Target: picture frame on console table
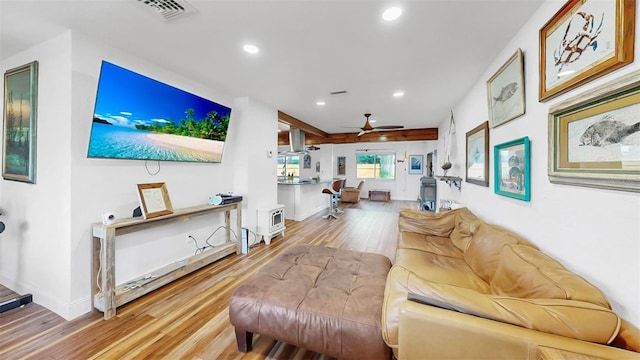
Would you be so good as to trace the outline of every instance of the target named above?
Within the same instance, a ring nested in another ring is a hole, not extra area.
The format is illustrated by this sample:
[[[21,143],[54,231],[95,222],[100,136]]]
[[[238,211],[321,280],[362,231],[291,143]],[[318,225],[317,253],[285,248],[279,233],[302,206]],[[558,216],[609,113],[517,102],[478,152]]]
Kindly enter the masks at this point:
[[[550,108],[548,117],[549,141],[548,176],[550,182],[564,184],[636,192],[640,191],[640,70],[609,82],[594,89],[566,100]]]
[[[470,131],[466,133],[466,174],[465,178],[466,182],[487,187],[489,186],[489,124],[487,120]]]
[[[29,63],[6,71],[4,75],[4,104],[3,149],[3,166],[2,177],[7,180],[12,180],[34,184],[36,180],[36,147],[37,139],[36,135],[37,119],[38,61]]]
[[[634,30],[636,13],[634,0],[610,0],[606,1],[586,0],[569,0],[560,9],[541,29],[539,35],[539,101],[544,101],[582,85],[614,70],[633,62],[635,34]]]
[[[144,219],[152,218],[164,215],[168,215],[173,213],[173,209],[165,183],[149,183],[145,184],[137,184],[139,201],[140,201],[140,206]]]
[[[521,138],[494,146],[494,163],[495,169],[494,180],[494,192],[500,195],[530,202],[530,141],[528,137]]]

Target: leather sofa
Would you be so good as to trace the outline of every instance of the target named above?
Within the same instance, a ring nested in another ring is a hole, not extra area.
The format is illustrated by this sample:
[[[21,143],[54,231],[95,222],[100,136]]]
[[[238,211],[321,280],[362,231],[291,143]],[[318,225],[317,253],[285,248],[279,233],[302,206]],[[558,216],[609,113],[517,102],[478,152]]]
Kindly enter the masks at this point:
[[[402,208],[399,217],[399,237],[395,261],[388,275],[385,289],[382,318],[383,338],[398,359],[554,359],[571,358],[640,359],[640,337],[638,330],[613,312],[604,294],[597,288],[542,252],[530,241],[504,228],[484,222],[465,207],[447,212],[432,213]]]

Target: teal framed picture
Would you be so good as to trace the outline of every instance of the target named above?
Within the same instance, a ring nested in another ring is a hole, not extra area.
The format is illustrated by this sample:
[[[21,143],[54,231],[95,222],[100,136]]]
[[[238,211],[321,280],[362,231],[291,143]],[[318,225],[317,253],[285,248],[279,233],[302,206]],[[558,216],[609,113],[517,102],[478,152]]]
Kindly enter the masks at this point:
[[[497,194],[525,201],[530,201],[530,142],[528,137],[524,137],[519,139],[514,140],[494,146],[494,166],[495,171],[494,178],[494,192]]]

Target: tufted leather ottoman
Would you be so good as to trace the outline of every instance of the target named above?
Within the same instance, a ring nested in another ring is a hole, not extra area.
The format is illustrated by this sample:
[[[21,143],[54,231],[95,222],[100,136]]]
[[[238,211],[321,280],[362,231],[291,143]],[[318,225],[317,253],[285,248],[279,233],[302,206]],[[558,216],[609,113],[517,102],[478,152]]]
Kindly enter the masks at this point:
[[[239,352],[251,351],[253,333],[257,333],[322,354],[343,359],[390,359],[390,350],[383,341],[381,329],[381,313],[386,277],[391,265],[390,259],[382,255],[308,245],[297,245],[289,248],[259,270],[253,277],[236,289],[230,300],[230,322],[235,327]]]

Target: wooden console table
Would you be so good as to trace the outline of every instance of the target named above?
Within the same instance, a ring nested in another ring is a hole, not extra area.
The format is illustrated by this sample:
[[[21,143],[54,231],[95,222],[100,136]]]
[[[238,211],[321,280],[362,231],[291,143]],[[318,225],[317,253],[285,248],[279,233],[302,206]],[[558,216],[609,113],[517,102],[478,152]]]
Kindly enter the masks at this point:
[[[231,231],[230,212],[235,209],[237,216],[235,235],[240,238],[242,233],[242,202],[221,205],[204,205],[175,210],[172,214],[147,219],[137,218],[118,219],[114,224],[108,225],[97,223],[92,225],[93,242],[92,287],[92,301],[95,308],[103,312],[105,320],[115,316],[117,307],[127,303],[198,269],[233,253],[241,254],[241,241],[238,237],[235,243],[231,241]],[[224,243],[210,250],[155,270],[150,272],[151,276],[143,276],[127,282],[136,286],[115,285],[115,246],[116,236],[143,230],[158,225],[187,220],[193,217],[218,212],[225,212],[226,239]]]

